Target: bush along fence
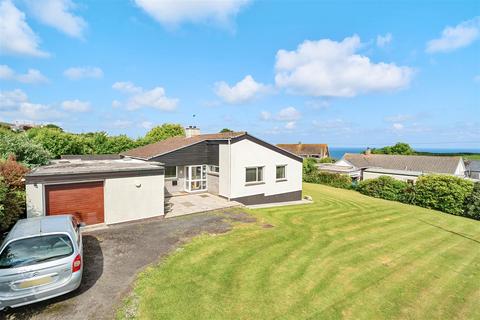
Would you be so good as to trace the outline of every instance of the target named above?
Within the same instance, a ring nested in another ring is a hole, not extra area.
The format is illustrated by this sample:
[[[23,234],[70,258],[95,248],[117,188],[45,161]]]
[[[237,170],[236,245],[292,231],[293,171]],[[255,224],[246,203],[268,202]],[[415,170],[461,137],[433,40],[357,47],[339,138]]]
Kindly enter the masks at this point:
[[[355,186],[349,176],[340,174],[312,171],[302,177],[305,182],[323,184],[339,188],[350,189],[354,189],[365,195],[388,200],[411,204],[452,214],[480,220],[480,182],[473,183],[472,181],[453,176],[445,175],[427,175],[419,177],[415,185],[405,182],[397,180],[388,176],[384,176],[374,179],[364,180]]]

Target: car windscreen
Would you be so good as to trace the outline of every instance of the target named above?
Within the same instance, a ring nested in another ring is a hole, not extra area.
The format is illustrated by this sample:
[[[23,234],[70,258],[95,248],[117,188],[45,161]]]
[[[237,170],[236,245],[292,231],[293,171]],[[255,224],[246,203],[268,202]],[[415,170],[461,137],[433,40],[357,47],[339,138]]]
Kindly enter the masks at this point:
[[[38,236],[14,241],[7,245],[1,253],[0,256],[0,268],[9,268],[26,266],[58,259],[72,255],[74,251],[73,245],[69,237],[63,234],[50,235]]]

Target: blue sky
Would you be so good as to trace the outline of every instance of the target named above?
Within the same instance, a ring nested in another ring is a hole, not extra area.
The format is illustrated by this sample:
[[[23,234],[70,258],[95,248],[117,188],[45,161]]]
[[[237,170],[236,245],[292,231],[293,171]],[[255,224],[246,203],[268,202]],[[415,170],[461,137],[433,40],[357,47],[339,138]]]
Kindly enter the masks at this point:
[[[216,132],[225,127],[249,132],[272,143],[327,143],[333,146],[380,146],[404,140],[419,148],[480,148],[480,3],[476,1],[355,1],[172,1],[133,0],[129,1],[35,0],[0,0],[0,121],[12,121],[59,124],[67,130],[77,132],[104,130],[112,134],[125,133],[133,137],[143,135],[151,126],[167,122],[199,126],[203,132]]]

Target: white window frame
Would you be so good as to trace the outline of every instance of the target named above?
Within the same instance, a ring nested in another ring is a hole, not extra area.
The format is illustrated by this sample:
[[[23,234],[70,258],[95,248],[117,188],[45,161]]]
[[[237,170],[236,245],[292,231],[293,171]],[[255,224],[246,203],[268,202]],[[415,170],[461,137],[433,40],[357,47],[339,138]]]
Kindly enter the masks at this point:
[[[265,166],[251,166],[245,168],[245,184],[248,185],[263,184],[265,180]],[[248,169],[256,169],[256,180],[254,181],[247,181],[247,179],[246,174]],[[262,180],[258,180],[259,172],[258,174],[259,170],[257,169],[261,169],[262,173]]]
[[[208,165],[207,168],[207,173],[215,175],[219,175],[220,169],[221,168],[217,165]],[[216,168],[216,170],[212,170],[212,168]]]
[[[165,166],[165,180],[177,180],[178,178],[178,166],[174,166],[175,168],[175,176],[173,177],[167,177],[166,174],[166,167],[174,167],[172,166]]]
[[[275,170],[275,174],[276,182],[288,181],[287,180],[287,165],[285,164],[279,164],[281,165],[276,165]],[[278,167],[284,167],[284,177],[282,178],[278,178],[277,175],[277,171]]]

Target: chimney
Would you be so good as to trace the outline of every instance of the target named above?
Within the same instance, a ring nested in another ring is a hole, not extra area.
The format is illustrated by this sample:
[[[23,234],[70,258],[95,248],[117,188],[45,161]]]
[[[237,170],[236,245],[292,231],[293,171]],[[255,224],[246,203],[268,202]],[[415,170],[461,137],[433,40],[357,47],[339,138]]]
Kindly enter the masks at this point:
[[[200,129],[195,126],[187,126],[189,127],[185,128],[185,132],[186,138],[189,138],[195,136],[200,135]]]

